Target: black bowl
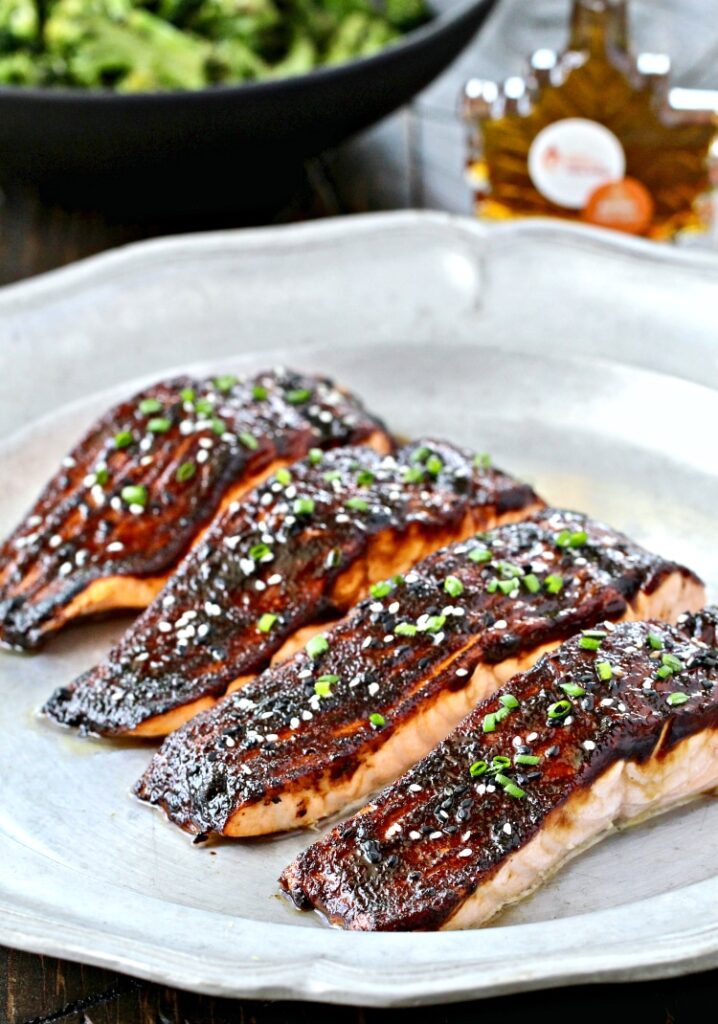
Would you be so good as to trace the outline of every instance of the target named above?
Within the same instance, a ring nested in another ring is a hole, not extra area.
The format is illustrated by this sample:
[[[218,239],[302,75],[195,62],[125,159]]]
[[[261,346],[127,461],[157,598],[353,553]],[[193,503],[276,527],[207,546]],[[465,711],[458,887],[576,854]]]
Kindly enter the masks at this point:
[[[234,208],[252,210],[278,198],[302,161],[340,142],[403,105],[447,67],[474,35],[497,0],[443,0],[434,19],[376,55],[289,79],[191,91],[124,95],[101,91],[0,87],[0,181],[38,185],[51,193],[83,205],[131,204],[135,210],[195,212],[223,208],[229,201]]]

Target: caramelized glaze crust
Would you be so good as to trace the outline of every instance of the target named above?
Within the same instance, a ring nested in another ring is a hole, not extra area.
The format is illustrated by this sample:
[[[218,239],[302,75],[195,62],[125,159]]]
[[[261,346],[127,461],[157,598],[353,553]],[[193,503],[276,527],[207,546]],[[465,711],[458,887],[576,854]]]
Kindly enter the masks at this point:
[[[146,605],[204,526],[211,520],[228,491],[235,495],[280,464],[303,456],[311,448],[372,441],[383,451],[392,446],[382,426],[353,397],[337,389],[330,380],[277,370],[242,380],[232,377],[197,380],[183,377],[156,384],[108,411],[66,458],[20,526],[0,547],[0,644],[16,648],[32,648],[69,618],[101,608]],[[101,580],[113,581],[87,601],[80,600],[82,593]],[[130,580],[145,582],[132,587]]]
[[[597,651],[583,648],[584,638],[576,636],[542,659],[531,670],[513,678],[502,691],[480,705],[442,743],[362,811],[339,825],[295,859],[282,876],[281,885],[299,907],[319,909],[331,923],[358,930],[435,929],[452,925],[453,920],[548,824],[560,835],[562,810],[576,794],[588,793],[600,777],[623,763],[654,767],[657,776],[682,742],[700,732],[714,735],[718,725],[718,652],[715,648],[718,608],[684,617],[677,628],[658,622],[605,624]]]
[[[314,655],[302,651],[285,664],[273,667],[168,738],[135,790],[142,799],[161,806],[176,825],[195,833],[255,834],[276,829],[277,825],[238,826],[238,819],[251,812],[270,821],[280,801],[294,801],[294,812],[280,827],[308,824],[321,815],[307,808],[309,799],[326,793],[337,810],[336,793],[369,763],[378,764],[384,747],[406,728],[414,735],[384,771],[383,782],[397,774],[445,735],[467,709],[447,715],[440,735],[433,735],[422,716],[439,703],[471,686],[472,674],[483,665],[497,665],[556,643],[598,620],[624,617],[637,597],[653,594],[670,574],[680,574],[702,591],[693,574],[642,549],[623,535],[578,513],[547,509],[522,522],[501,526],[468,542],[456,544],[425,559],[405,576],[386,585],[383,597],[368,599],[326,635],[326,649]],[[343,802],[364,794],[357,785]]]
[[[451,539],[539,504],[532,490],[496,469],[474,464],[474,455],[440,442],[423,441],[384,458],[369,448],[344,448],[306,459],[276,475],[221,515],[161,593],[101,665],[54,694],[44,710],[57,721],[101,734],[124,733],[185,707],[189,718],[197,701],[222,695],[237,678],[264,668],[286,639],[302,626],[337,615],[367,591],[368,583],[388,567],[389,572],[406,568],[415,558]]]

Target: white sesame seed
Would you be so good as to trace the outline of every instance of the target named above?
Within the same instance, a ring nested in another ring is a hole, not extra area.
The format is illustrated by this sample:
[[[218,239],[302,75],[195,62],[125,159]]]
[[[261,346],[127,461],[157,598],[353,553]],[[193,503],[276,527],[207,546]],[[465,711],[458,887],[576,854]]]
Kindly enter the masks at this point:
[[[457,855],[462,858],[467,858],[471,856],[472,856],[472,850],[469,848],[465,848]]]
[[[456,676],[460,677],[464,677],[468,675],[468,669],[464,668],[460,668],[456,670]]]
[[[165,621],[160,621],[158,624],[158,630],[162,633],[167,633],[171,631],[173,627],[169,622]]]
[[[335,521],[341,524],[350,522],[350,517],[346,514],[342,512],[335,515]]]
[[[308,711],[310,710],[303,710],[301,716],[303,720],[308,721],[312,720],[313,716],[312,712]]]
[[[48,543],[50,548],[55,548],[59,546],[62,542],[62,537],[58,534],[54,534],[50,539]]]
[[[255,590],[259,592],[266,590],[266,585],[264,581],[257,579],[255,582]]]
[[[116,552],[122,551],[124,548],[124,544],[119,541],[114,541],[107,545],[106,551],[111,553]]]
[[[393,634],[386,634],[383,639],[384,643],[388,644],[393,642],[395,638]]]
[[[361,648],[364,649],[368,648],[371,644],[372,640],[371,641],[371,637],[367,637],[362,641]]]
[[[398,601],[393,601],[389,606],[387,610],[390,614],[394,614],[399,611],[400,605]]]
[[[503,826],[503,832],[509,836],[512,832],[512,827],[510,823],[506,822]]]
[[[500,630],[506,629],[508,624],[505,619],[498,619],[494,624],[494,628]]]
[[[133,503],[129,505],[129,510],[131,514],[136,515],[142,515],[145,510],[143,505]]]
[[[110,500],[110,506],[116,511],[120,511],[122,507],[121,501],[119,496],[114,495]]]
[[[413,793],[421,792],[423,788],[423,787],[418,784],[414,783],[413,783],[408,786],[410,792],[415,792]]]
[[[210,629],[209,624],[203,623],[197,627],[197,634],[199,637],[203,637],[207,635]]]
[[[531,732],[531,733],[527,735],[526,740],[527,743],[531,743],[535,741],[538,737],[538,733],[536,732]]]
[[[255,567],[255,563],[253,559],[247,558],[241,558],[239,563],[241,571],[247,576],[251,575],[254,571]]]
[[[207,437],[201,437],[198,442],[200,447],[206,449],[210,449],[213,447],[214,443],[212,439]]]
[[[219,616],[221,613],[221,607],[217,604],[207,601],[204,606],[204,609],[207,615],[214,616]]]
[[[375,696],[379,691],[380,687],[378,683],[372,682],[368,688],[368,692],[370,696]]]
[[[409,838],[416,841],[420,839],[421,837],[421,833],[415,830],[413,830],[409,832]]]
[[[65,562],[61,564],[59,570],[59,574],[62,576],[68,575],[71,571],[73,567],[71,562]]]
[[[290,719],[289,725],[292,730],[297,729],[300,725],[300,719],[295,716]]]
[[[280,573],[276,573],[272,575],[267,579],[267,585],[272,586],[281,583],[283,577]]]
[[[232,748],[236,746],[236,742],[232,736],[226,736],[224,740],[225,746],[228,748]],[[248,735],[249,737],[249,732]]]
[[[74,467],[76,463],[74,458],[70,456],[63,457],[62,464],[64,468],[70,468]]]
[[[208,461],[209,455],[206,450],[202,449],[197,453],[196,460],[198,464],[202,464]]]
[[[582,743],[585,750],[590,751],[594,750],[596,746],[595,742],[591,740],[586,740]]]
[[[461,840],[464,842],[468,841],[471,835],[471,831],[467,831],[461,836]]]
[[[386,830],[385,834],[385,838],[388,839],[401,832],[401,825],[397,822],[395,822]]]

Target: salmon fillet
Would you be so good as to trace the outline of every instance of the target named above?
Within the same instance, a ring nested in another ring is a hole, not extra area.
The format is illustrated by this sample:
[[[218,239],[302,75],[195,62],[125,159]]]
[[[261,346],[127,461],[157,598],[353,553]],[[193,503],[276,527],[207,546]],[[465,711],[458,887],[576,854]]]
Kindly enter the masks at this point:
[[[237,499],[275,469],[306,454],[314,445],[323,448],[350,443],[367,443],[382,452],[391,451],[392,443],[379,421],[367,414],[355,397],[338,389],[330,380],[278,370],[242,379],[231,376],[199,380],[183,377],[158,383],[106,412],[65,459],[24,520],[0,548],[0,645],[29,650],[74,618],[121,608],[147,607],[179,561],[219,509]]]
[[[571,639],[474,710],[445,741],[358,814],[338,826],[294,860],[281,877],[281,885],[299,907],[318,909],[330,923],[354,930],[458,929],[484,924],[503,907],[526,896],[569,859],[620,826],[658,814],[718,786],[718,607],[681,618],[676,628],[657,621],[603,626]]]
[[[429,751],[476,704],[518,671],[531,665],[542,652],[598,620],[676,616],[683,607],[699,608],[705,600],[702,585],[691,572],[644,550],[618,532],[579,513],[547,509],[522,522],[501,527],[432,555],[401,579],[386,583],[330,632],[317,650],[311,646],[283,665],[272,668],[167,739],[135,789],[141,799],[160,806],[175,824],[192,833],[249,836],[306,826],[353,803],[396,776]]]
[[[446,443],[423,441],[402,448],[395,457],[383,457],[368,448],[345,448],[309,458],[277,473],[242,502],[228,507],[158,597],[101,664],[52,696],[44,711],[56,721],[98,734],[164,735],[269,664],[270,658],[286,656],[304,628],[341,614],[367,593],[370,582],[406,570],[415,560],[451,540],[527,513],[541,504],[530,487],[485,464],[485,460]]]

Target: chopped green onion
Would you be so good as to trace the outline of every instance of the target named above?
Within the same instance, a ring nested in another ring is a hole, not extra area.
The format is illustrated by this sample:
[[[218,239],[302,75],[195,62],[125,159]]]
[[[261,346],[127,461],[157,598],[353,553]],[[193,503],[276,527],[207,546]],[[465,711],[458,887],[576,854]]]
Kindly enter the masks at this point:
[[[477,564],[484,563],[490,561],[492,557],[492,553],[488,548],[475,547],[469,551],[467,557],[473,562]]]
[[[410,456],[410,462],[415,463],[424,463],[431,454],[430,450],[426,447],[422,446],[413,451]]]
[[[339,677],[333,674],[325,674],[318,678],[314,685],[314,691],[318,696],[323,697],[331,696],[331,687],[339,681]]]
[[[257,626],[258,630],[263,633],[269,633],[278,618],[277,614],[269,613],[264,613],[258,621]]]
[[[134,441],[133,435],[128,431],[121,431],[115,435],[114,439],[115,449],[122,449],[128,447]]]
[[[446,622],[446,617],[443,615],[433,615],[435,616],[430,616],[421,629],[426,632],[432,633],[436,633],[440,631]]]
[[[686,703],[690,698],[689,694],[677,691],[669,694],[666,699],[668,704],[672,706],[677,706]]]
[[[260,401],[266,400],[268,396],[268,391],[263,385],[259,384],[255,384],[252,388],[252,397],[257,400]]]
[[[610,681],[613,677],[613,669],[610,663],[606,661],[596,662],[596,671],[600,680],[605,682]]]
[[[138,406],[139,410],[142,414],[149,414],[158,412],[162,410],[162,404],[157,398],[145,398],[140,401]]]
[[[211,428],[214,433],[219,436],[223,435],[227,429],[225,421],[218,417],[214,417],[211,421]]]
[[[172,425],[170,420],[164,417],[155,417],[148,420],[147,429],[153,433],[164,433],[169,431]]]
[[[295,499],[293,506],[294,515],[311,515],[315,509],[315,503],[313,499],[306,497]]]
[[[682,661],[674,655],[668,653],[664,653],[661,659],[662,665],[671,669],[675,673],[681,672],[685,667]]]
[[[484,774],[487,770],[488,766],[486,760],[479,760],[470,765],[469,772],[472,777],[478,777]]]
[[[494,713],[490,713],[485,715],[482,721],[482,729],[484,733],[490,733],[495,731],[496,727],[496,716]]]
[[[240,442],[247,448],[252,451],[258,450],[259,443],[255,437],[249,432],[242,432],[238,434]],[[216,429],[213,424],[213,429]]]
[[[556,536],[555,541],[556,545],[562,548],[575,548],[584,545],[588,539],[586,531],[582,530],[573,532],[565,528]]]
[[[549,574],[544,581],[544,586],[548,593],[553,594],[558,594],[562,590],[564,581],[560,575],[556,574]]]
[[[661,637],[653,633],[649,633],[647,636],[647,642],[649,647],[654,650],[662,650],[664,645]]]
[[[404,467],[402,474],[402,478],[405,483],[418,483],[424,480],[424,470],[419,466],[412,466],[410,467]]]
[[[265,542],[260,542],[250,547],[248,554],[250,558],[255,561],[258,561],[270,554],[271,554],[271,548]]]
[[[499,561],[496,566],[497,570],[503,579],[510,580],[517,579],[524,576],[524,572],[520,567],[512,563],[504,561]]]
[[[122,500],[129,505],[145,506],[147,502],[148,496],[147,488],[142,485],[128,485],[122,488],[121,493]]]
[[[605,639],[608,634],[606,630],[596,629],[586,629],[581,631],[583,636],[596,639]]]
[[[497,722],[501,722],[510,715],[511,709],[502,705],[495,713],[495,717]]]
[[[560,688],[568,695],[572,697],[579,697],[585,695],[586,692],[584,688],[578,684],[569,682],[567,683],[561,683]]]
[[[541,585],[540,581],[536,575],[532,573],[530,573],[522,577],[522,582],[528,591],[533,594],[537,593],[541,590]]]
[[[656,676],[661,679],[666,679],[674,674],[672,669],[668,666],[662,666],[656,670]]]
[[[286,400],[291,404],[296,405],[306,403],[312,396],[312,392],[308,389],[293,389],[285,393]]]
[[[526,792],[513,782],[509,780],[509,783],[504,785],[504,791],[513,798],[520,799],[526,796]]]
[[[364,469],[357,472],[356,481],[359,486],[369,486],[375,481],[375,474],[369,470]]]
[[[283,486],[288,486],[292,481],[292,474],[287,468],[283,467],[278,469],[275,475],[276,481]]]
[[[382,728],[385,724],[385,720],[384,716],[379,713],[374,712],[369,716],[369,720],[370,724],[376,728]]]
[[[503,594],[510,595],[518,591],[520,584],[517,578],[506,580],[501,580],[497,581],[498,589],[500,589]]]
[[[584,650],[597,651],[601,645],[601,640],[598,638],[586,636],[582,636],[579,641],[579,647]]]
[[[413,636],[417,634],[418,630],[416,625],[406,622],[399,622],[394,629],[394,634],[402,636]]]
[[[512,694],[504,694],[499,697],[499,702],[505,707],[510,709],[514,709],[518,707],[520,703],[518,699]]]
[[[329,649],[329,644],[327,638],[324,634],[317,634],[308,641],[305,648],[309,656],[314,660]]]
[[[102,466],[97,468],[94,473],[96,483],[102,485],[106,484],[109,479],[109,472],[106,467]]]
[[[327,482],[332,482],[341,479],[341,471],[337,470],[332,470],[322,473],[322,479]]]
[[[183,402],[193,402],[195,398],[195,392],[193,388],[186,387],[180,390],[180,396]]]
[[[181,483],[187,482],[189,480],[195,475],[196,469],[195,463],[191,461],[186,461],[179,466],[176,472],[176,480]]]
[[[488,453],[478,453],[474,456],[473,463],[474,467],[482,469],[486,469],[490,467],[492,462],[491,457]]]
[[[374,584],[370,587],[370,595],[376,599],[380,599],[388,595],[392,589],[392,583],[389,581],[381,581]]]
[[[458,597],[464,592],[464,585],[458,577],[449,574],[444,581],[444,589],[451,597]]]
[[[502,755],[497,755],[492,758],[492,769],[497,770],[510,767],[511,763],[511,759],[509,757]]]
[[[222,393],[227,393],[232,390],[238,379],[235,375],[223,375],[214,380],[215,387]]]
[[[487,593],[493,594],[498,590],[499,582],[497,579],[493,578],[487,583],[486,588]]]
[[[315,465],[321,462],[324,454],[322,450],[318,448],[311,448],[308,453],[308,459],[311,465]]]
[[[566,716],[572,710],[572,702],[566,699],[562,699],[550,705],[547,712],[550,719],[558,719]]]
[[[498,784],[504,787],[511,783],[512,781],[510,777],[500,772],[496,772],[495,779]]]
[[[345,507],[352,510],[363,512],[368,511],[369,505],[366,500],[358,496],[354,496],[345,501]]]
[[[426,470],[433,476],[437,476],[443,467],[443,460],[438,456],[432,453],[426,461],[425,466]]]
[[[540,763],[540,757],[535,755],[519,754],[514,755],[514,764],[534,766]]]
[[[214,407],[212,402],[207,397],[202,397],[196,401],[195,408],[197,412],[203,415],[210,415],[213,411]]]

